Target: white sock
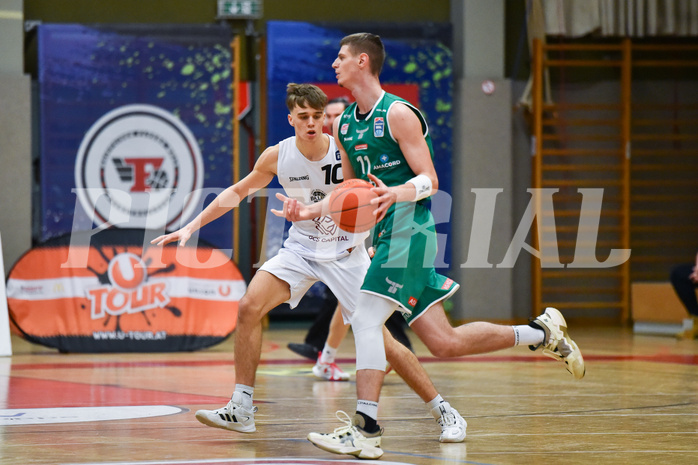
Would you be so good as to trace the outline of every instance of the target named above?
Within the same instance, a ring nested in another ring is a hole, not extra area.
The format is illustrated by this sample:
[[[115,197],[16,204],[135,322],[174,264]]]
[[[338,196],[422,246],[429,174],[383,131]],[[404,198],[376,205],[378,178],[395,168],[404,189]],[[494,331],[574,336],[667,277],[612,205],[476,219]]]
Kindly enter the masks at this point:
[[[357,400],[357,406],[356,411],[361,412],[373,419],[377,420],[378,403],[370,401],[364,400]]]
[[[437,420],[445,413],[451,412],[451,407],[449,403],[444,400],[439,394],[434,399],[427,404],[433,417]]]
[[[242,406],[247,409],[252,409],[253,399],[254,387],[240,384],[235,384],[235,390],[233,395],[235,396],[235,393],[239,393]]]
[[[333,348],[326,342],[322,352],[321,353],[319,361],[324,364],[329,364],[334,363],[337,351],[337,348]]]
[[[543,330],[539,329],[526,325],[517,325],[512,327],[515,334],[515,345],[536,345],[540,344],[544,342],[545,334]]]
[[[430,410],[434,408],[444,401],[444,399],[438,393],[437,396],[429,402],[428,401],[427,405]]]

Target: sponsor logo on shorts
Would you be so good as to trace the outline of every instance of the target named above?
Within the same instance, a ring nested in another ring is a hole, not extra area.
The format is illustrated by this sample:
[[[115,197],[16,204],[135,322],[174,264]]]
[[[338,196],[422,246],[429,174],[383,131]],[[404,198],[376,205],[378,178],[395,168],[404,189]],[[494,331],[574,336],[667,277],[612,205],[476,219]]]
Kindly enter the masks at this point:
[[[443,284],[441,289],[444,290],[450,289],[454,282],[452,279],[448,278]]]
[[[403,288],[403,284],[400,284],[396,282],[392,281],[388,278],[386,276],[386,281],[390,286],[387,291],[391,294],[395,294],[398,290]]]
[[[408,304],[413,307],[417,304],[417,299],[413,297],[410,297],[408,301]]]
[[[374,119],[374,137],[383,137],[384,135],[384,118],[382,117],[377,117],[375,118]]]

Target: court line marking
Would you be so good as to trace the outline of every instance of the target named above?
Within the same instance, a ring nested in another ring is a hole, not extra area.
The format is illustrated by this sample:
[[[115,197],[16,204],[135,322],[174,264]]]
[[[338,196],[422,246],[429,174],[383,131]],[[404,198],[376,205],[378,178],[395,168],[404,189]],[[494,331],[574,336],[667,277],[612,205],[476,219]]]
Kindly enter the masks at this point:
[[[201,367],[235,365],[233,360],[203,360],[185,361],[167,360],[165,361],[114,362],[81,362],[59,363],[13,363],[12,370],[54,369],[86,369],[132,367]],[[585,361],[590,362],[620,362],[631,361],[698,365],[698,354],[687,355],[659,353],[647,355],[584,355]],[[540,362],[553,363],[557,361],[539,356],[468,356],[453,358],[417,357],[421,363],[486,363],[509,362]],[[271,359],[260,361],[260,367],[267,365],[306,365],[313,362],[301,359]],[[340,364],[355,363],[355,358],[337,358],[336,363]]]
[[[50,407],[28,408],[0,409],[0,426],[54,425],[59,424],[67,424],[91,422],[118,421],[162,417],[176,415],[189,412],[189,409],[177,406],[167,405],[146,405],[132,406],[106,406],[60,407],[54,408]]]
[[[240,464],[251,465],[255,464],[260,465],[270,464],[289,465],[301,465],[318,464],[333,465],[337,464],[344,465],[357,464],[410,465],[403,462],[350,459],[334,459],[302,458],[296,457],[280,458],[239,458],[217,459],[185,460],[157,461],[102,462],[84,463],[65,463],[60,465],[205,465],[213,465],[218,464],[223,465],[236,463]],[[475,463],[473,462],[462,462],[465,463]]]

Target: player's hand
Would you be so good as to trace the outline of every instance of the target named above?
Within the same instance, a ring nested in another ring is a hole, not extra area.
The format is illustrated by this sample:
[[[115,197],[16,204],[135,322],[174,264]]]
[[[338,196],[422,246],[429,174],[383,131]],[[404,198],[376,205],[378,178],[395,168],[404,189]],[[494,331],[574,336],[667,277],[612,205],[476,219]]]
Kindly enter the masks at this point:
[[[377,186],[371,190],[379,196],[375,199],[371,200],[371,204],[377,205],[377,207],[374,211],[374,213],[377,217],[377,222],[382,220],[385,216],[389,208],[397,199],[397,194],[394,192],[373,174],[368,174],[369,179]]]
[[[178,242],[180,246],[184,246],[191,236],[192,234],[190,230],[186,227],[181,229],[165,235],[162,235],[152,240],[150,243],[156,245],[161,246],[173,242]]]
[[[293,222],[311,219],[317,216],[310,213],[310,209],[300,202],[295,199],[287,197],[280,193],[276,193],[276,198],[284,202],[283,205],[282,210],[271,209],[271,212],[278,217],[283,217],[288,220]]]

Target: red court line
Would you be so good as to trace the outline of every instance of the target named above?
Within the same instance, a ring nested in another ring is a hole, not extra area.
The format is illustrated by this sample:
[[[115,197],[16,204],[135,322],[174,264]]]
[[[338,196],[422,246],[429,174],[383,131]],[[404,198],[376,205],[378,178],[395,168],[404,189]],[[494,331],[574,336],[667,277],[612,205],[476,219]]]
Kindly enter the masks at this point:
[[[234,365],[234,360],[205,360],[177,361],[166,361],[112,362],[41,363],[12,363],[12,370],[63,369],[78,369],[160,367],[197,367]],[[698,354],[687,355],[659,353],[660,354],[640,355],[585,355],[584,359],[588,362],[617,362],[632,361],[681,364],[690,365],[698,365]],[[526,356],[472,356],[452,358],[418,357],[421,363],[443,363],[447,362],[466,363],[525,362],[554,361],[541,355],[528,355]],[[308,360],[300,359],[271,359],[262,361],[259,365],[307,365],[313,363]],[[339,358],[336,363],[351,364],[356,363],[354,358]]]
[[[228,397],[209,396],[145,389],[97,384],[91,384],[10,376],[9,380],[8,391],[5,401],[6,405],[2,406],[2,400],[0,400],[0,408],[42,408],[100,406],[146,405],[180,405],[217,404],[228,401]]]
[[[12,363],[12,370],[30,370],[53,369],[94,369],[123,368],[156,367],[174,367],[181,366],[185,367],[230,365],[234,365],[233,360],[216,360],[206,361],[201,360],[197,361],[150,361],[128,362],[79,362],[57,363],[32,363],[22,364]]]

